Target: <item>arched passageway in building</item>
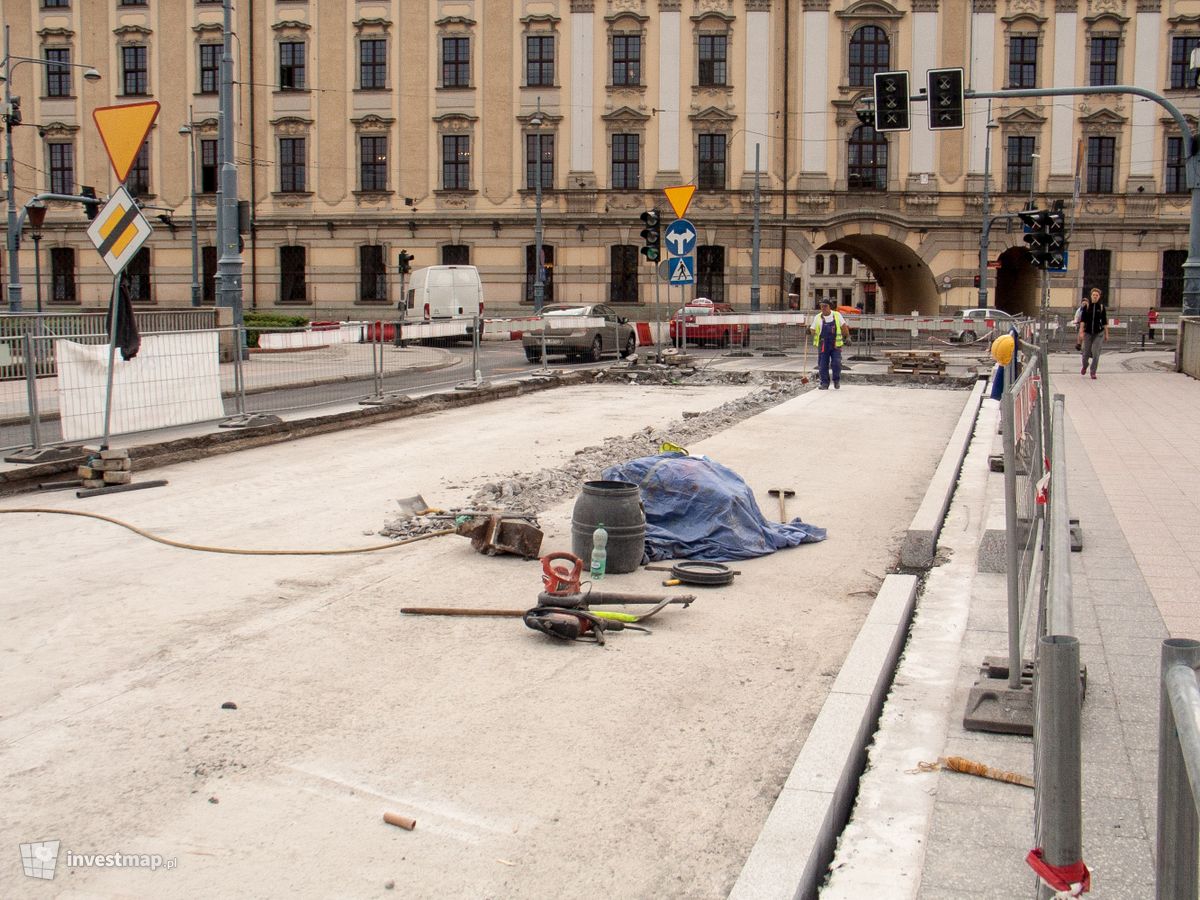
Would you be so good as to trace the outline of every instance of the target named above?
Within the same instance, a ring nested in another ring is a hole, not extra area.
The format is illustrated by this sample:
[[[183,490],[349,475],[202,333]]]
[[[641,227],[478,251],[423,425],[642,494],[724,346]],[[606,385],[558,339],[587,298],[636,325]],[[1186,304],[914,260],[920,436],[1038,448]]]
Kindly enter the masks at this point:
[[[817,252],[835,251],[848,254],[859,261],[869,269],[876,285],[874,310],[868,307],[867,312],[894,314],[908,314],[914,311],[923,315],[933,315],[939,313],[940,297],[935,279],[929,267],[912,248],[889,236],[874,234],[852,234],[839,237],[820,246]]]
[[[1030,254],[1024,247],[1014,246],[1002,252],[999,257],[1000,267],[990,272],[994,279],[994,287],[989,300],[989,305],[1014,315],[1037,316],[1041,307],[1041,274],[1039,269],[1032,264]]]

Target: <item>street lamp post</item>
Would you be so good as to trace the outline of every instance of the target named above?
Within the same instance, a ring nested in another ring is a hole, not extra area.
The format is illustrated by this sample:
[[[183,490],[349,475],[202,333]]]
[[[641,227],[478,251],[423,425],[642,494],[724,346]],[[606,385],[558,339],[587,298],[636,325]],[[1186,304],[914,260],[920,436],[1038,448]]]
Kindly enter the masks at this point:
[[[199,281],[196,184],[194,123],[192,107],[189,105],[189,119],[187,124],[179,128],[179,134],[187,136],[189,141],[190,163],[191,235],[191,303],[193,307],[201,307],[201,287]]]
[[[37,311],[40,316],[42,312],[42,299],[40,265],[40,241],[42,237],[42,229],[47,209],[43,201],[37,200],[29,203],[26,208],[31,230],[31,238],[34,242],[35,264],[35,288]]]
[[[988,278],[988,250],[990,226],[990,151],[991,131],[999,127],[991,118],[991,102],[989,99],[987,109],[987,116],[985,128],[985,144],[982,201],[982,224],[979,254],[979,283],[977,304],[979,308],[986,308],[988,304],[987,282]]]
[[[85,69],[84,78],[89,81],[98,81],[102,77],[94,67],[78,63],[65,63],[30,57],[13,56],[10,52],[10,28],[5,24],[4,33],[4,55],[0,62],[3,73],[0,77],[4,84],[5,148],[6,152],[5,169],[7,214],[6,242],[10,277],[8,296],[10,312],[20,312],[22,307],[22,289],[20,281],[18,214],[15,200],[12,131],[14,126],[13,103],[14,99],[11,92],[12,70],[19,64],[28,62],[56,69],[67,66]]]
[[[536,111],[528,122],[534,130],[535,163],[534,167],[535,183],[535,277],[533,290],[535,315],[541,315],[544,303],[544,269],[542,264],[543,242],[542,201],[542,154],[540,130],[543,122],[539,96]]]

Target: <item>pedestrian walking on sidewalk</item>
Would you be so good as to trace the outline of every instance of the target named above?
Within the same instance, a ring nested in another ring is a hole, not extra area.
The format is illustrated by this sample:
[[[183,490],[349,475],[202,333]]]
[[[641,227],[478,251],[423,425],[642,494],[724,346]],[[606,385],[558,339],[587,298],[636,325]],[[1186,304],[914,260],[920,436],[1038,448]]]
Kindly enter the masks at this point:
[[[1096,380],[1098,362],[1104,343],[1109,339],[1109,326],[1106,307],[1099,288],[1095,287],[1090,289],[1086,305],[1080,308],[1079,333],[1082,359],[1081,375],[1088,374],[1090,364],[1090,377]]]
[[[831,308],[831,302],[823,297],[820,301],[820,312],[814,319],[810,329],[813,334],[813,345],[818,351],[818,370],[821,390],[827,390],[832,382],[834,389],[840,389],[841,369],[841,348],[850,341],[848,327],[841,313]]]

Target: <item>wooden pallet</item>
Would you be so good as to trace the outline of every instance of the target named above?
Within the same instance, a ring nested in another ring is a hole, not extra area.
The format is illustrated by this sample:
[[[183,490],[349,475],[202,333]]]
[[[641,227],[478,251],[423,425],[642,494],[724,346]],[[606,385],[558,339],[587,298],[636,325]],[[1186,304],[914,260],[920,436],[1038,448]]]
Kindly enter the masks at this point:
[[[894,374],[919,374],[944,375],[946,371],[946,364],[941,358],[941,351],[887,351],[890,372]]]

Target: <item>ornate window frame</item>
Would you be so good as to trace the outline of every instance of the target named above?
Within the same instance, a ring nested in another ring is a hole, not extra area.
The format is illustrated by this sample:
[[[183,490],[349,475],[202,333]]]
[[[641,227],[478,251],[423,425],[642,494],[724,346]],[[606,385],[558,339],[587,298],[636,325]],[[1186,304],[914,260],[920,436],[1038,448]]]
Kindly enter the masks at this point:
[[[520,146],[517,156],[521,166],[520,191],[524,193],[535,193],[537,187],[528,182],[527,174],[529,170],[528,149],[528,137],[540,135],[543,139],[549,137],[553,155],[551,162],[552,180],[550,184],[543,182],[541,186],[542,193],[556,189],[555,182],[560,174],[559,155],[561,144],[559,131],[563,121],[563,115],[552,115],[542,109],[541,116],[542,124],[538,128],[530,124],[535,112],[516,117],[520,127]]]
[[[648,17],[631,10],[623,10],[606,17],[606,39],[605,80],[606,88],[610,94],[644,94],[647,89],[647,75],[646,62]],[[639,37],[639,75],[637,84],[613,84],[614,37]],[[619,98],[615,103],[628,102]]]
[[[354,154],[356,165],[357,189],[352,192],[356,197],[366,199],[370,198],[377,199],[396,193],[392,187],[394,174],[392,163],[394,156],[391,134],[395,119],[382,117],[374,114],[369,114],[358,118],[351,118],[350,122],[354,130]],[[362,138],[366,137],[384,137],[387,141],[386,187],[367,189],[362,187]]]
[[[858,93],[868,86],[851,86],[849,80],[850,40],[858,29],[867,25],[873,25],[883,30],[889,42],[889,66],[894,69],[897,60],[903,58],[899,46],[901,20],[905,17],[905,13],[884,0],[858,0],[833,14],[841,21],[842,32],[840,70],[838,91],[842,95]]]
[[[520,20],[523,27],[521,35],[521,48],[522,70],[519,86],[523,89],[543,90],[561,87],[560,73],[562,64],[561,52],[562,40],[559,30],[561,19],[552,15],[544,14],[526,16]],[[553,46],[553,54],[551,79],[549,84],[528,84],[529,67],[528,52],[528,41],[529,37],[551,37]]]
[[[1166,35],[1166,66],[1164,72],[1164,92],[1176,96],[1194,93],[1194,88],[1175,88],[1171,86],[1171,57],[1175,39],[1180,38],[1191,38],[1200,39],[1200,15],[1182,15],[1172,17],[1167,20],[1168,29]]]
[[[387,19],[378,18],[361,18],[353,22],[355,50],[355,91],[376,92],[386,92],[392,89],[393,75],[396,70],[392,53],[394,43],[390,36],[391,21]],[[363,87],[361,83],[362,75],[362,44],[363,40],[380,40],[384,41],[386,68],[384,85],[380,87]]]
[[[1035,67],[1035,75],[1034,84],[1027,86],[1036,88],[1046,83],[1045,63],[1046,59],[1045,46],[1046,35],[1045,30],[1047,19],[1031,12],[1021,12],[1001,19],[1004,25],[1003,37],[1004,57],[1004,86],[1011,87],[1009,75],[1011,68],[1011,42],[1013,38],[1036,38]]]
[[[642,185],[648,183],[648,173],[646,167],[646,134],[650,120],[650,116],[626,105],[600,117],[605,124],[607,150],[608,156],[605,177],[609,190],[620,191],[637,191],[642,189]],[[612,183],[613,162],[612,155],[613,137],[617,134],[637,134],[639,149],[638,166],[639,171],[638,186],[617,188]]]
[[[697,98],[697,103],[704,105],[716,102],[718,97],[723,98],[732,93],[734,30],[735,18],[729,14],[713,9],[703,10],[692,17],[693,68],[692,75],[693,93]],[[700,40],[706,36],[723,36],[725,40],[725,66],[724,81],[717,83],[702,84],[700,78]]]
[[[689,116],[692,127],[692,145],[695,177],[699,184],[700,164],[700,135],[719,135],[724,139],[725,151],[724,160],[725,174],[724,185],[720,188],[702,187],[702,191],[729,190],[731,182],[731,140],[737,121],[737,117],[716,107],[710,107]]]
[[[475,166],[477,141],[475,131],[479,117],[462,113],[447,113],[433,118],[436,134],[437,185],[433,194],[440,196],[476,194],[478,189],[474,186],[479,183]],[[451,135],[460,136],[465,134],[468,138],[468,151],[470,158],[468,165],[468,187],[445,187],[443,183],[444,160],[443,151],[443,137]]]
[[[310,36],[311,26],[307,23],[294,20],[282,20],[270,26],[274,32],[273,43],[273,71],[277,81],[276,92],[294,94],[311,92],[312,74],[311,70],[315,55]],[[286,43],[300,43],[304,45],[303,87],[285,87],[282,83],[282,64],[281,46]]]
[[[1009,137],[1032,137],[1034,141],[1034,153],[1038,153],[1040,159],[1045,145],[1044,132],[1048,119],[1031,107],[1020,107],[996,120],[999,125],[999,147],[996,148],[1001,158],[997,170],[1003,177],[1000,193],[1012,193],[1007,190],[1008,154]],[[1036,192],[1038,177],[1050,171],[1038,172],[1036,164],[1030,176]]]
[[[1117,52],[1115,84],[1123,84],[1123,73],[1126,61],[1126,48],[1129,18],[1110,11],[1106,11],[1083,19],[1085,30],[1083,59],[1088,67],[1088,72],[1085,84],[1091,85],[1090,67],[1091,67],[1093,41],[1097,38],[1117,38]]]
[[[1080,138],[1085,142],[1084,164],[1082,192],[1093,197],[1112,196],[1120,193],[1119,179],[1122,173],[1122,156],[1124,135],[1129,121],[1126,117],[1108,108],[1103,107],[1079,118]],[[1109,137],[1113,139],[1113,183],[1111,192],[1093,192],[1088,189],[1088,172],[1090,161],[1087,150],[1089,139],[1095,137]]]
[[[294,115],[286,115],[271,120],[273,145],[272,152],[278,175],[272,193],[274,198],[283,205],[297,205],[313,194],[312,173],[312,150],[315,145],[312,135],[314,120]],[[305,161],[304,165],[305,187],[304,191],[285,191],[281,190],[282,168],[279,158],[280,141],[286,138],[305,138]]]
[[[475,32],[477,24],[475,20],[461,16],[447,16],[435,21],[437,49],[436,91],[473,91],[477,83],[478,66],[476,62],[478,47]],[[469,49],[467,85],[444,85],[444,56],[445,40],[450,38],[467,39]]]

